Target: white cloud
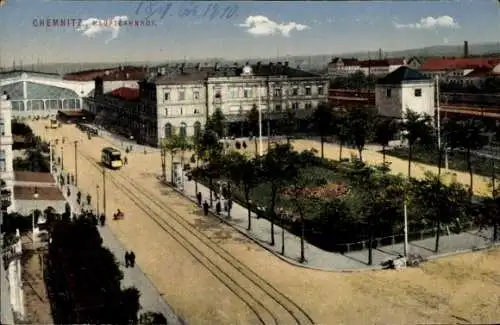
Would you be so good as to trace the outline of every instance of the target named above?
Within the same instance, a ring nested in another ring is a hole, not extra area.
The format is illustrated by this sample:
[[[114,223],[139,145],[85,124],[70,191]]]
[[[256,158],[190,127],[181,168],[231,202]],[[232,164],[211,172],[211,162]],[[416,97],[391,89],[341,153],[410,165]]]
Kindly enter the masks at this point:
[[[295,22],[281,23],[275,22],[264,16],[250,16],[246,18],[245,23],[237,25],[240,27],[247,28],[247,32],[253,35],[260,36],[266,36],[275,34],[280,33],[286,37],[290,36],[290,33],[295,30],[300,32],[311,27],[301,24]]]
[[[112,40],[117,38],[119,34],[120,28],[121,23],[128,21],[128,16],[116,16],[112,18],[107,20],[95,18],[90,18],[82,21],[80,27],[76,30],[88,37],[93,37],[104,32],[111,32],[111,37],[104,42],[107,44]]]
[[[407,28],[412,29],[424,29],[447,28],[460,28],[459,24],[455,21],[453,17],[445,15],[446,16],[433,17],[429,16],[427,17],[421,18],[419,22],[406,24],[402,24],[394,22],[394,26],[399,29]]]

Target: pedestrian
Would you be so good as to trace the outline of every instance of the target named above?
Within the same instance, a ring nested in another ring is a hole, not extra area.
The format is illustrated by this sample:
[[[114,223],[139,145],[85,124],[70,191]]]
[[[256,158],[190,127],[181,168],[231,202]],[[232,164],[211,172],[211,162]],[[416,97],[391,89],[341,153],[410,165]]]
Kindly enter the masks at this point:
[[[128,164],[128,160],[126,155],[124,158],[124,165],[127,165]]]
[[[205,217],[206,216],[208,215],[209,207],[209,205],[206,200],[205,200],[203,204],[203,209]]]
[[[201,192],[198,192],[196,196],[197,197],[198,205],[201,206],[202,202],[202,196]]]
[[[105,224],[105,216],[103,212],[100,216],[100,222],[101,226],[104,226]]]
[[[220,201],[221,200],[217,201],[216,206],[216,211],[217,215],[220,215],[221,211],[221,205]]]
[[[228,211],[231,211],[233,203],[232,199],[228,199]]]
[[[126,251],[125,256],[125,266],[128,268],[130,264],[130,255],[128,251]]]
[[[130,261],[130,266],[133,267],[135,266],[135,254],[132,250],[129,255]]]

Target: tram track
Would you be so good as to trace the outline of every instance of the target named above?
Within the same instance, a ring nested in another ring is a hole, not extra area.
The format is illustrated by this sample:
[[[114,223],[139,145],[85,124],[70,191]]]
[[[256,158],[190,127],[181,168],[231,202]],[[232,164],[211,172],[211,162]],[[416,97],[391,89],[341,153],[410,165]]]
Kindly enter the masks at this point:
[[[164,231],[168,234],[239,299],[253,312],[262,325],[280,324],[315,325],[314,321],[303,309],[268,282],[222,247],[216,243],[207,235],[197,229],[173,209],[163,202],[147,189],[128,176],[124,175],[123,171],[109,172],[106,177]],[[79,150],[79,154],[87,160],[99,170],[103,167],[91,156]],[[210,253],[203,252],[198,244],[202,244]],[[223,263],[217,263],[210,258],[210,254]],[[157,212],[153,207],[157,208],[161,213]],[[165,213],[169,218],[164,217]]]

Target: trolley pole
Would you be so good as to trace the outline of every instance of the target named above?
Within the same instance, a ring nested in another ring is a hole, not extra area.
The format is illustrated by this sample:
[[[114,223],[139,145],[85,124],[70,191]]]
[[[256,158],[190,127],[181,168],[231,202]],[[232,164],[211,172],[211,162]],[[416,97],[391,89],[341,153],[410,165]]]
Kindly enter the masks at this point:
[[[103,183],[103,189],[102,187],[103,193],[103,212],[105,216],[107,211],[106,208],[106,172],[104,168],[102,169]]]
[[[78,184],[78,175],[77,152],[78,141],[75,140],[74,143],[74,155],[75,173],[75,185],[77,188]]]

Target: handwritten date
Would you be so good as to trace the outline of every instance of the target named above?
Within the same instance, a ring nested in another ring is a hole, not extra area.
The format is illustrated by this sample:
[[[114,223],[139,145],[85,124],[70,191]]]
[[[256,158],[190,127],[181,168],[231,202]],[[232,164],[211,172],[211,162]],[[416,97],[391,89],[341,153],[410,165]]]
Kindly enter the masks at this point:
[[[142,1],[139,4],[135,12],[136,15],[145,15],[145,17],[141,17],[141,19],[152,20],[150,19],[161,20],[168,16],[169,17],[176,16],[180,18],[185,18],[190,17],[199,19],[214,20],[229,20],[238,16],[239,6],[235,4],[227,5],[220,3],[193,2],[177,3],[158,1]]]

